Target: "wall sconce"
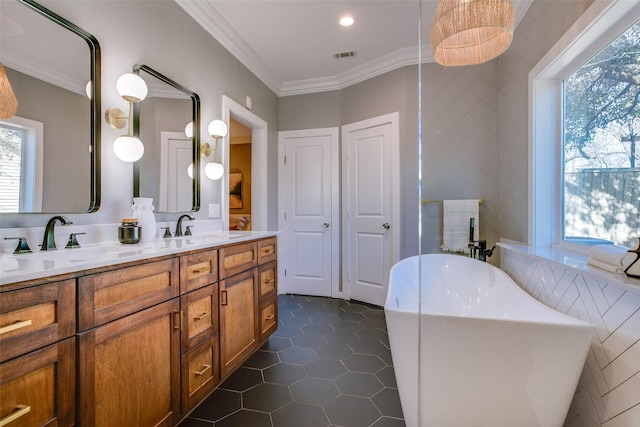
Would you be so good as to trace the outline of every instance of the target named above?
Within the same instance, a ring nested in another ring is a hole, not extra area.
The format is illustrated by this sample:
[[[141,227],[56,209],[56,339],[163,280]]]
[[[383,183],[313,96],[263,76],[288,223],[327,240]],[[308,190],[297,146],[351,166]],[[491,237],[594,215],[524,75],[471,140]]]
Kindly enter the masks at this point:
[[[0,118],[9,118],[14,116],[17,111],[18,106],[18,102],[16,97],[12,89],[6,73],[4,68],[0,62]]]
[[[213,161],[207,163],[204,170],[205,174],[209,179],[216,180],[220,179],[224,173],[224,168],[222,164],[217,161],[217,156],[219,140],[223,138],[227,135],[228,129],[227,125],[221,120],[214,120],[208,124],[208,132],[215,140],[215,146],[213,152]]]
[[[126,134],[117,138],[114,142],[113,148],[115,153],[118,158],[126,162],[134,162],[139,160],[142,156],[144,152],[144,146],[140,140],[132,134],[132,124],[133,104],[142,101],[147,95],[147,86],[144,80],[138,75],[129,73],[121,76],[117,81],[116,87],[120,96],[129,103],[129,113],[126,117],[123,111],[114,107],[107,109],[105,116],[106,120],[110,127],[117,129],[123,129],[128,122],[128,129]]]
[[[224,173],[224,168],[222,164],[217,161],[217,152],[219,140],[225,137],[227,133],[227,126],[222,120],[214,120],[209,124],[208,129],[209,134],[215,139],[215,144],[213,161],[207,162],[204,168],[204,172],[206,177],[212,180],[217,180],[221,178]],[[202,157],[210,157],[212,150],[210,143],[204,143],[200,145],[200,152]],[[185,135],[189,138],[193,138],[193,122],[191,122],[185,126]],[[188,176],[193,180],[193,162],[188,167],[187,172]]]

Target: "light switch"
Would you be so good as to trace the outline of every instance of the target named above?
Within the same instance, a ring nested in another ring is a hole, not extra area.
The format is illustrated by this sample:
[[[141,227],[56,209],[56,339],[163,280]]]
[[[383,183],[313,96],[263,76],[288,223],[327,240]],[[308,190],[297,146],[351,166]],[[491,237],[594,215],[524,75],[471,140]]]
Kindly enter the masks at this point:
[[[220,204],[209,204],[209,218],[216,218],[214,219],[220,218]]]

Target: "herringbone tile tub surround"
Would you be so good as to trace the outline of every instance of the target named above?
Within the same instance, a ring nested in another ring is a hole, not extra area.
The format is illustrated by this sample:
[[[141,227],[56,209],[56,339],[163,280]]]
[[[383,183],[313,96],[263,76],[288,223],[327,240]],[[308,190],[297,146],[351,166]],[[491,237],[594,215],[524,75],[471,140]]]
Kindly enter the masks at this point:
[[[511,276],[513,280],[532,296],[549,306],[568,315],[589,321],[595,325],[594,339],[564,427],[635,427],[640,426],[640,292],[630,291],[592,276],[586,272],[581,273],[562,265],[503,248],[500,267]]]

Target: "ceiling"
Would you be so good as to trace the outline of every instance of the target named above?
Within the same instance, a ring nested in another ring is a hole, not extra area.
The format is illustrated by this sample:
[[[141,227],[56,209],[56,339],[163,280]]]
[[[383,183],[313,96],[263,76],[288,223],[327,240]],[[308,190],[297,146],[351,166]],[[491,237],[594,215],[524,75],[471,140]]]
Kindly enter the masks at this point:
[[[175,0],[185,11],[272,90],[279,96],[337,90],[401,67],[419,63],[419,28],[422,27],[422,62],[432,62],[432,56],[428,36],[437,0],[325,0]],[[516,10],[516,26],[522,18],[533,0],[512,0]],[[337,20],[344,14],[351,14],[357,20],[353,26],[347,28],[339,27]],[[355,51],[357,55],[336,60],[333,54]]]

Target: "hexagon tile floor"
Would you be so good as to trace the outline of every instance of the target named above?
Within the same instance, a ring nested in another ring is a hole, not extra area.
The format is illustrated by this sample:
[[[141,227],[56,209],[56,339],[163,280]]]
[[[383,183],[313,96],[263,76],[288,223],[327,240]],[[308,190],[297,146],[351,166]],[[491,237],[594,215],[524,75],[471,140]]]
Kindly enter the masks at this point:
[[[334,299],[293,295],[279,295],[279,328],[261,348],[227,379],[181,423],[180,427],[399,427],[405,426],[392,364],[383,309],[365,304]]]

